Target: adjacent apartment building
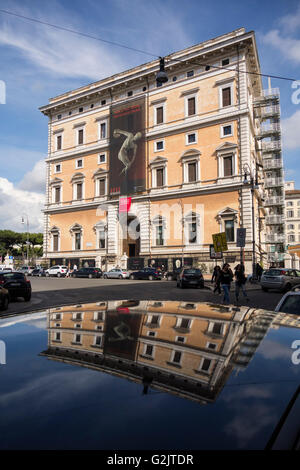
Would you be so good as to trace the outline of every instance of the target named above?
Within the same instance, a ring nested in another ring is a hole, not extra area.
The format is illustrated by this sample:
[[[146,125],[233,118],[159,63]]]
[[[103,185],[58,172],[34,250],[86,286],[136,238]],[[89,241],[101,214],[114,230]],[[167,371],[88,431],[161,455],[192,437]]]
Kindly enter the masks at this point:
[[[288,254],[291,256],[289,266],[290,267],[300,269],[300,190],[295,189],[295,181],[286,181],[285,186],[285,198],[286,220],[286,230],[287,238]]]
[[[172,268],[181,264],[211,268],[214,262],[209,256],[213,233],[226,232],[228,247],[223,259],[234,264],[243,259],[249,273],[253,262],[284,263],[284,193],[280,131],[279,90],[273,89],[263,90],[254,32],[241,29],[174,53],[164,58],[168,81],[162,85],[155,80],[160,65],[158,59],[53,98],[41,110],[48,118],[49,137],[47,163],[47,183],[44,226],[44,256],[52,264],[86,265],[109,268],[118,265],[132,269],[150,265]],[[246,227],[246,244],[243,250],[236,246],[237,229]]]

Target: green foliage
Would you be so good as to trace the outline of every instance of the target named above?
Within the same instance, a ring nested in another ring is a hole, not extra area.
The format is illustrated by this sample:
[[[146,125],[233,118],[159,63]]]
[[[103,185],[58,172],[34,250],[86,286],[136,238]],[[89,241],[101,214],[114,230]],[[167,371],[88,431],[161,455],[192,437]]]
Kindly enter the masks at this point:
[[[22,256],[22,254],[27,252],[27,247],[26,243],[28,235],[29,244],[29,253],[34,256],[42,256],[42,247],[37,247],[34,245],[43,245],[43,233],[29,233],[27,236],[27,233],[20,233],[9,230],[0,230],[0,256],[4,256],[8,253],[14,256]],[[21,248],[13,248],[14,245],[19,245]]]

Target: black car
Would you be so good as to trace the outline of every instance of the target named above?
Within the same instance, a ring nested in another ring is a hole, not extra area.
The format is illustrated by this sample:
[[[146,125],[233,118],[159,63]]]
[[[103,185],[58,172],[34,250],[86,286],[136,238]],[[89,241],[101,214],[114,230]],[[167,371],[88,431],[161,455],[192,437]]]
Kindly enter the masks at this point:
[[[99,268],[90,267],[88,268],[81,268],[73,273],[72,276],[73,277],[84,278],[101,278],[102,276],[102,270]]]
[[[162,273],[153,268],[144,268],[139,271],[134,272],[130,274],[130,279],[147,280],[160,280],[162,277]]]
[[[10,298],[8,290],[2,287],[0,287],[0,310],[5,310],[7,309],[9,304]]]
[[[29,301],[31,298],[31,291],[32,291],[30,282],[23,273],[14,271],[16,272],[8,272],[0,274],[0,286],[1,286],[8,290],[11,298],[18,297],[23,297],[25,301]]]
[[[186,269],[182,269],[177,279],[177,287],[183,288],[188,287],[198,287],[203,288],[204,286],[204,279],[201,270],[196,268],[190,268]]]
[[[172,271],[170,271],[166,273],[166,276],[167,280],[172,281],[176,281],[179,275],[180,275],[181,269],[182,268],[176,268]]]

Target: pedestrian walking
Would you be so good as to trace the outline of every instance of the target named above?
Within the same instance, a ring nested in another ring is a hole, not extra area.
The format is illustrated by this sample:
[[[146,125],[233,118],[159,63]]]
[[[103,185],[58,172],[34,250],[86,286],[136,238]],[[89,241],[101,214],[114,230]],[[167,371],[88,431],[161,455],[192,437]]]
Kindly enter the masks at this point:
[[[213,271],[211,282],[215,282],[215,286],[213,292],[215,293],[217,290],[219,294],[221,294],[220,279],[220,274],[221,270],[220,266],[216,265]]]
[[[256,273],[258,281],[260,282],[261,277],[263,270],[263,269],[259,263],[257,263],[256,266]]]
[[[249,298],[246,291],[245,287],[247,279],[245,275],[244,265],[240,264],[236,266],[235,271],[235,292],[236,302],[238,302],[239,298],[240,288],[245,298],[249,301]]]
[[[220,280],[220,284],[222,288],[224,293],[223,302],[229,304],[230,302],[230,298],[229,294],[230,290],[230,286],[233,279],[233,274],[228,263],[225,263],[221,271],[219,276]]]

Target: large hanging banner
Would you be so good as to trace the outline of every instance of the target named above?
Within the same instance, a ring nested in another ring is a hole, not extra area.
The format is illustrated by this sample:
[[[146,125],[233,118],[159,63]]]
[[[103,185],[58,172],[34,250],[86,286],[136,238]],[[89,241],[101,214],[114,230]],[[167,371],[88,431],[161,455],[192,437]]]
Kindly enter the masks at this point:
[[[134,100],[119,105],[111,106],[110,115],[110,147],[109,190],[110,195],[128,195],[143,191],[146,183],[145,174],[145,97]]]

